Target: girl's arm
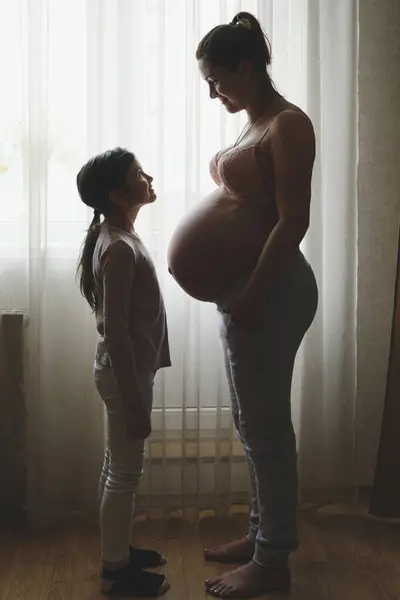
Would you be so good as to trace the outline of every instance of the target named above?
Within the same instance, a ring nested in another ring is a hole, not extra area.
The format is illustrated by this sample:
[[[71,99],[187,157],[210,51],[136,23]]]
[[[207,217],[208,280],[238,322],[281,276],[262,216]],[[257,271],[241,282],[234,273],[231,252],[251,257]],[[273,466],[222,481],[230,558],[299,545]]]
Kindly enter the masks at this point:
[[[130,320],[132,286],[135,268],[135,257],[131,248],[125,243],[120,241],[109,247],[104,256],[103,269],[103,280],[104,296],[103,300],[104,322],[104,338],[119,393],[123,404],[135,408],[142,408],[142,402],[138,383],[135,357],[129,330]]]

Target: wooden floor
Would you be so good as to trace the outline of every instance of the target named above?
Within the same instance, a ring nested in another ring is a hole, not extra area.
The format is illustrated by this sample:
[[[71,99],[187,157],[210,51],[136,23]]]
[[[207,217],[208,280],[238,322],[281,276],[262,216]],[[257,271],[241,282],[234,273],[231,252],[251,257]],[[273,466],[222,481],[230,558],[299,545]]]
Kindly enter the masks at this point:
[[[293,588],[290,594],[276,594],[267,597],[297,600],[400,600],[400,524],[378,521],[361,512],[351,512],[338,506],[325,510],[301,513],[300,527],[303,546],[293,558]],[[98,590],[98,535],[95,528],[75,522],[66,524],[56,531],[44,534],[17,532],[0,533],[0,600],[98,600],[102,597]],[[196,527],[175,519],[162,522],[141,522],[137,524],[136,542],[142,546],[159,548],[168,556],[169,562],[165,570],[172,586],[165,598],[173,600],[202,599],[206,597],[203,585],[204,579],[223,572],[227,568],[206,563],[202,559],[202,549],[243,534],[246,522],[240,517],[225,521],[207,518]]]

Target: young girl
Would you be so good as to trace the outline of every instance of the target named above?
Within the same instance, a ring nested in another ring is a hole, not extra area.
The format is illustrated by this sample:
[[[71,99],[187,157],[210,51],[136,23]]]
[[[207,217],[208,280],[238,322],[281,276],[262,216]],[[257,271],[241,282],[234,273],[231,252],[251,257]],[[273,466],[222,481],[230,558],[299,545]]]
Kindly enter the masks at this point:
[[[104,462],[99,488],[102,559],[101,588],[103,593],[130,596],[159,596],[169,588],[165,576],[142,570],[164,564],[167,560],[157,551],[136,549],[130,546],[130,530],[133,517],[133,499],[143,468],[144,442],[151,432],[151,416],[154,376],[158,369],[171,366],[165,309],[154,266],[147,250],[134,229],[134,223],[141,207],[155,201],[156,196],[152,186],[152,177],[146,174],[133,154],[120,147],[94,157],[83,166],[77,177],[77,185],[81,200],[95,212],[83,246],[78,267],[81,292],[95,313],[97,329],[100,335],[94,365],[95,384],[107,410],[107,438]]]

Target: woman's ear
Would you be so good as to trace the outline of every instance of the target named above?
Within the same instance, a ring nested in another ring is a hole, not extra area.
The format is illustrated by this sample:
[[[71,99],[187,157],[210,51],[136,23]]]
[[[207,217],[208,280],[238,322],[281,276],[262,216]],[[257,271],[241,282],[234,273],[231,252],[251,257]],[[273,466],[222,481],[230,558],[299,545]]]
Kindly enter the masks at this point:
[[[253,66],[250,62],[243,60],[242,60],[239,65],[238,70],[244,79],[249,79],[254,69],[253,70]]]

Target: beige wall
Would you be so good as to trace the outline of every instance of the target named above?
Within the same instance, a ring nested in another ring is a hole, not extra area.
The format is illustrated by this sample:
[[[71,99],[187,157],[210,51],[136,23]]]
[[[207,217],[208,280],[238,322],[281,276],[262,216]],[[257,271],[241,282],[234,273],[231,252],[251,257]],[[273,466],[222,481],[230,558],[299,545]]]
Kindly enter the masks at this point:
[[[361,485],[372,484],[379,438],[384,396],[393,302],[393,294],[400,208],[400,0],[359,0],[359,162],[358,185],[359,205],[358,232],[359,238],[358,299],[358,394],[357,413],[359,458]]]

